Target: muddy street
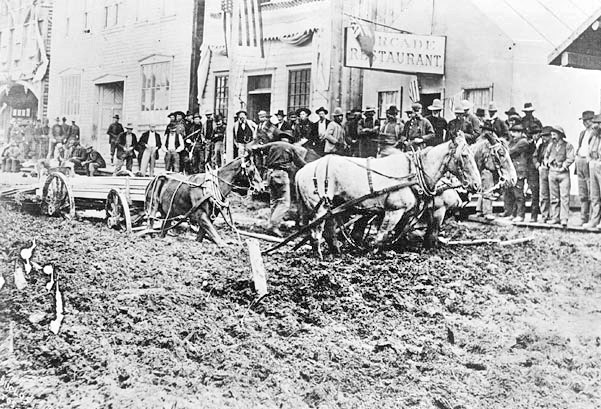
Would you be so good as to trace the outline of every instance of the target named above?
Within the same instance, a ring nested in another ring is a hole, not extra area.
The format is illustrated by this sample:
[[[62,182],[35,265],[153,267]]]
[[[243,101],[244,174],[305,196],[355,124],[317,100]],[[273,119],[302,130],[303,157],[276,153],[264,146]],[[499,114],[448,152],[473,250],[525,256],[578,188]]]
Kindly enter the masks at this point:
[[[436,251],[414,250],[366,257],[349,254],[319,261],[307,249],[294,253],[281,252],[265,258],[269,295],[256,304],[246,248],[235,243],[225,250],[178,237],[142,239],[107,229],[102,223],[88,220],[69,221],[21,213],[3,204],[0,238],[4,256],[2,274],[6,282],[0,296],[4,367],[3,404],[18,407],[81,407],[104,406],[140,408],[157,407],[264,407],[565,408],[596,408],[600,405],[601,295],[600,236],[592,234],[541,232],[449,222],[445,234],[460,238],[494,237],[508,239],[534,234],[533,242],[505,247],[495,245],[446,247]],[[15,288],[13,274],[16,249],[27,246],[35,236],[37,247],[32,260],[40,264],[53,264],[60,278],[65,301],[65,318],[58,336],[47,330],[54,316],[52,297],[45,289],[47,276],[34,270],[27,277],[28,286],[22,290]],[[5,346],[12,335],[12,349]]]

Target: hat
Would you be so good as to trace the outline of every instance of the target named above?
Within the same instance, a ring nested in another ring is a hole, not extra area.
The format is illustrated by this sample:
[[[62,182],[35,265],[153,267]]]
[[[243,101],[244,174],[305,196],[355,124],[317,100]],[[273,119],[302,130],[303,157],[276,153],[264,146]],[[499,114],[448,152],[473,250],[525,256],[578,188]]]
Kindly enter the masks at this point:
[[[485,115],[485,110],[482,108],[478,108],[476,111],[475,115],[479,117],[484,117]]]
[[[356,113],[362,113],[362,112],[361,108],[357,107],[354,107],[351,111],[351,112]]]
[[[465,99],[461,101],[461,105],[464,110],[467,110],[472,108],[473,107],[473,103],[466,99]]]
[[[550,135],[551,132],[553,128],[550,126],[543,126],[543,127],[540,133],[541,136],[546,135]],[[601,115],[599,115],[599,122],[601,122]]]
[[[498,110],[496,104],[496,103],[491,101],[489,104],[488,108],[488,112],[489,111],[497,112]]]
[[[520,124],[522,123],[517,123],[513,125],[512,125],[509,131],[517,131],[522,132],[524,131],[524,127]]]
[[[127,125],[123,127],[126,129],[132,129],[134,128],[133,123],[130,122],[126,124]]]
[[[561,134],[562,137],[564,137],[566,136],[563,127],[556,125],[551,127],[551,131],[553,131],[557,133]]]
[[[173,112],[170,113],[166,116],[169,117],[173,117],[171,116],[175,117],[175,113]]]
[[[237,118],[241,113],[245,113],[243,114],[248,115],[247,111],[245,110],[240,110],[236,112],[235,115]]]
[[[311,110],[307,108],[298,108],[296,112],[297,116],[299,116],[301,112],[304,112],[308,115],[306,116],[311,115]]]
[[[327,115],[329,111],[325,108],[323,106],[321,107],[320,107],[315,111],[317,114],[321,112],[323,112]]]
[[[592,121],[596,123],[601,123],[601,114],[598,114],[593,117]]]
[[[366,113],[369,112],[376,112],[376,109],[374,105],[367,105],[364,112]]]
[[[594,118],[595,116],[595,115],[594,111],[588,110],[587,111],[583,111],[582,116],[582,117],[578,119],[582,120],[590,120]]]
[[[343,110],[339,107],[336,107],[333,112],[332,116],[343,116],[344,114]]]
[[[192,113],[188,110],[185,115],[186,116],[192,116]]]
[[[74,125],[76,121],[74,120],[71,121]]]
[[[93,150],[93,146],[92,145],[85,147],[86,152],[87,151],[89,151]]]
[[[257,116],[267,116],[267,112],[264,110],[260,110],[257,114]]]
[[[454,108],[454,113],[457,114],[464,114],[465,112],[465,110],[462,105],[459,105]]]
[[[222,121],[223,119],[223,115],[219,113],[217,114],[216,114],[214,119],[216,123],[217,122]]]
[[[443,110],[443,105],[441,100],[439,99],[434,99],[432,105],[428,106],[428,109],[431,111]]]
[[[119,120],[120,118],[121,117],[117,114],[116,113],[113,117],[113,119],[115,119]]]
[[[411,106],[411,109],[416,112],[421,110],[422,108],[422,104],[418,102],[414,102]]]
[[[397,109],[396,105],[392,105],[386,110],[386,114],[389,115],[397,115],[399,112],[398,107]],[[413,112],[413,110],[409,111],[412,112]]]
[[[525,112],[530,112],[535,110],[532,103],[530,102],[528,102],[524,104],[524,108],[521,110]]]
[[[515,107],[511,107],[508,111],[505,111],[505,113],[508,117],[515,116],[520,116]]]
[[[175,116],[179,115],[183,117],[187,116],[183,113],[185,112],[179,111],[175,111],[174,114]]]
[[[201,119],[201,115],[199,113],[195,113],[193,116],[193,118],[197,118]]]
[[[286,116],[283,110],[281,109],[280,109],[274,114],[277,116]]]
[[[66,117],[62,117],[62,120],[65,121],[68,119]]]
[[[213,112],[210,110],[206,110],[205,113],[206,116],[213,115]]]
[[[56,116],[55,121],[60,121],[60,119],[61,118],[57,117]]]

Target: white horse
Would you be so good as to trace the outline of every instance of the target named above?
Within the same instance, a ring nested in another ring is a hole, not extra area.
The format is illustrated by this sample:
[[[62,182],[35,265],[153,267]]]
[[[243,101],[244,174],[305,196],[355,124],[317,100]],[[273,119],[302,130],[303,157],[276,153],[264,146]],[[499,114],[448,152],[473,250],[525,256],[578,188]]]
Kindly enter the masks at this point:
[[[480,136],[477,140],[475,144],[471,146],[479,171],[487,170],[493,173],[499,181],[496,186],[501,187],[514,186],[517,181],[517,174],[509,153],[509,150],[502,139],[498,138],[496,135],[487,133]],[[449,209],[458,209],[464,205],[464,201],[455,189],[449,189],[443,191],[435,197],[433,207],[425,213],[421,225],[426,224],[427,229],[424,238],[424,247],[431,248],[438,246],[438,235],[446,214]],[[484,192],[481,194],[486,194],[489,192]]]
[[[295,182],[300,201],[305,208],[300,210],[314,212],[313,221],[327,213],[327,206],[319,205],[325,201],[333,204],[347,202],[402,183],[411,175],[417,175],[419,188],[433,196],[437,182],[449,171],[459,179],[468,191],[475,192],[480,189],[480,175],[472,152],[467,144],[464,136],[460,134],[452,140],[434,147],[421,150],[414,154],[401,153],[377,159],[352,158],[333,155],[329,155],[308,164],[297,172]],[[375,210],[385,213],[374,242],[377,248],[381,248],[392,234],[404,215],[411,211],[415,212],[421,197],[409,186],[380,194],[359,202],[353,207],[353,211],[360,213],[367,210]],[[313,246],[321,258],[321,244],[323,240],[324,221],[315,225],[311,230],[311,237]],[[339,245],[335,239],[335,223],[327,223],[327,236],[333,238],[333,251],[339,252]]]

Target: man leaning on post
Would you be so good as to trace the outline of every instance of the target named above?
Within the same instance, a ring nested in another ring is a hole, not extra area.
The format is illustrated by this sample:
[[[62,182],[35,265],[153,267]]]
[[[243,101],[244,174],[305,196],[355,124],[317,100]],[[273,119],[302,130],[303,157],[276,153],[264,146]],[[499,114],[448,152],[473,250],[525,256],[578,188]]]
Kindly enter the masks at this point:
[[[598,127],[597,131],[593,133],[589,140],[588,149],[590,184],[590,191],[591,209],[589,221],[583,227],[590,229],[601,229],[601,132]],[[601,124],[601,115],[595,115],[593,121],[597,127]]]
[[[589,186],[590,182],[589,171],[589,144],[594,134],[599,132],[599,128],[592,122],[595,115],[593,111],[587,110],[582,113],[581,119],[585,129],[580,132],[578,146],[576,150],[575,170],[578,180],[578,191],[580,203],[580,220],[577,225],[583,225],[588,223],[589,219],[590,207]]]

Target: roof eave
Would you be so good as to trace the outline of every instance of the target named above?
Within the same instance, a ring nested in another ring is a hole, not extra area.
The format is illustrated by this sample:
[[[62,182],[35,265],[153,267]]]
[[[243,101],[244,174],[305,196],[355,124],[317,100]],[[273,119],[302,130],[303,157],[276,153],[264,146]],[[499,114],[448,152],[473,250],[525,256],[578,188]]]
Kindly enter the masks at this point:
[[[560,45],[554,49],[551,53],[548,58],[548,64],[553,65],[561,65],[561,56],[572,43],[579,37],[597,20],[601,19],[601,8],[600,8],[588,19]]]

